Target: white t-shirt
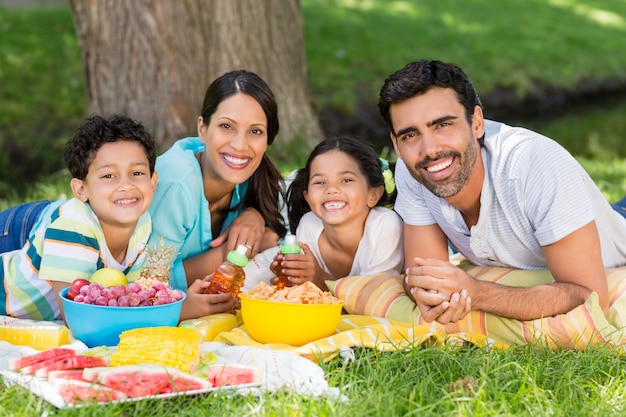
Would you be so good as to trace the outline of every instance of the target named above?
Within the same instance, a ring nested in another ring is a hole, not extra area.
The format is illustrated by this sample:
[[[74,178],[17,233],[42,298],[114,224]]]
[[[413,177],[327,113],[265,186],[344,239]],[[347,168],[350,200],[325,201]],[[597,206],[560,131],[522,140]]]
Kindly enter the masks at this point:
[[[392,210],[382,207],[374,207],[370,212],[365,223],[364,232],[358,247],[352,267],[348,276],[381,274],[382,273],[391,273],[398,274],[402,273],[404,267],[403,246],[403,228],[401,218]],[[324,262],[319,249],[319,239],[324,227],[322,221],[312,212],[308,212],[301,219],[296,232],[298,241],[305,243],[309,246],[321,268],[332,275]]]
[[[593,181],[576,160],[557,142],[532,131],[486,120],[485,141],[481,153],[485,166],[485,177],[480,199],[481,205],[478,222],[469,231],[459,211],[426,189],[412,177],[403,161],[398,160],[395,173],[398,195],[394,208],[408,225],[438,224],[456,249],[475,265],[504,266],[522,269],[547,269],[542,247],[557,241],[595,220],[600,235],[602,255],[605,267],[626,266],[626,220],[611,207]]]

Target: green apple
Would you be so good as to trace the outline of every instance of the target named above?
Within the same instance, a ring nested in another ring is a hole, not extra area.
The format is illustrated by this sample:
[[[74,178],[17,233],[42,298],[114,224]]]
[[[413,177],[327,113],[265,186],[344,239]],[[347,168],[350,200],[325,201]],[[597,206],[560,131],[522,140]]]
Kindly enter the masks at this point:
[[[106,267],[96,271],[90,278],[90,282],[94,283],[98,283],[105,287],[120,285],[127,285],[128,281],[126,275],[122,272],[118,270],[113,268],[108,268]]]

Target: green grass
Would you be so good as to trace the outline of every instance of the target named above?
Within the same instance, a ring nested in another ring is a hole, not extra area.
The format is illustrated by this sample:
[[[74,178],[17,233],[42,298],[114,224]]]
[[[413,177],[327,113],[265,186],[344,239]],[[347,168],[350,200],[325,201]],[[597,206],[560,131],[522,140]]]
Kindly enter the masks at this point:
[[[317,109],[328,106],[350,114],[358,101],[375,103],[378,91],[385,77],[406,63],[424,57],[457,62],[469,73],[482,96],[497,87],[509,88],[518,95],[533,94],[537,84],[571,88],[582,80],[626,77],[626,56],[622,48],[626,27],[626,2],[615,0],[452,1],[302,0],[310,90]],[[553,352],[529,345],[508,350],[488,352],[470,347],[455,350],[418,347],[407,351],[382,353],[364,349],[356,350],[356,361],[344,366],[338,359],[323,365],[330,385],[340,388],[347,402],[310,398],[283,391],[257,397],[220,395],[59,410],[20,387],[0,387],[0,402],[3,416],[53,415],[58,416],[254,415],[265,416],[468,416],[622,416],[626,407],[626,359],[603,347],[583,352]],[[69,193],[69,176],[61,170],[61,147],[85,115],[85,95],[79,51],[68,7],[0,8],[0,210],[22,201],[58,197]],[[579,160],[611,202],[626,195],[626,162],[624,145],[626,104],[618,103],[593,111],[583,110],[566,117],[533,121],[532,127],[564,144]],[[305,162],[297,143],[288,149],[274,150],[285,174]],[[25,187],[17,180],[32,173],[34,164],[45,166],[47,178]],[[454,390],[450,385],[465,378],[474,383],[472,390]]]
[[[459,2],[454,0],[416,1],[302,0],[310,89],[318,106],[330,103],[342,109],[353,109],[355,100],[360,96],[375,101],[382,82],[389,74],[409,62],[425,57],[458,63],[470,76],[479,92],[484,95],[496,87],[507,87],[521,95],[532,93],[536,83],[569,88],[584,79],[625,78],[626,58],[622,46],[626,33],[626,3],[618,0],[585,0],[581,1],[555,0],[504,1],[476,0]]]
[[[4,416],[29,416],[40,415],[71,416],[82,415],[99,416],[122,415],[139,417],[160,415],[193,416],[312,416],[531,416],[622,416],[626,410],[626,358],[606,348],[591,349],[583,352],[568,351],[554,352],[528,345],[490,352],[470,346],[458,349],[417,347],[410,350],[385,353],[367,349],[356,349],[356,361],[345,365],[338,359],[322,365],[330,385],[339,388],[346,401],[309,397],[287,392],[268,393],[261,396],[231,396],[225,393],[187,398],[183,397],[162,401],[149,401],[74,409],[58,410],[20,387],[0,388],[0,400]]]

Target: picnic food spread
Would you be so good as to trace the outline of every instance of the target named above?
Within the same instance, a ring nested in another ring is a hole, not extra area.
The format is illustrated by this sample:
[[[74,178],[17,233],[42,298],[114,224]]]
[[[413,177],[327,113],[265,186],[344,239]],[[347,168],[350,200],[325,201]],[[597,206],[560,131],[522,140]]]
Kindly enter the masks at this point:
[[[71,404],[80,404],[84,402],[102,402],[205,390],[217,387],[259,383],[264,378],[261,370],[255,366],[243,365],[210,364],[218,357],[202,354],[200,334],[195,329],[175,327],[157,327],[131,330],[123,333],[117,349],[99,347],[80,353],[68,348],[53,348],[22,357],[9,359],[7,370],[47,381],[64,401]],[[200,372],[197,367],[202,361],[203,368]]]
[[[310,281],[307,281],[300,285],[292,287],[285,287],[280,289],[276,286],[271,285],[261,282],[249,292],[245,293],[247,297],[254,299],[300,304],[338,304],[343,302],[328,291],[322,290]]]

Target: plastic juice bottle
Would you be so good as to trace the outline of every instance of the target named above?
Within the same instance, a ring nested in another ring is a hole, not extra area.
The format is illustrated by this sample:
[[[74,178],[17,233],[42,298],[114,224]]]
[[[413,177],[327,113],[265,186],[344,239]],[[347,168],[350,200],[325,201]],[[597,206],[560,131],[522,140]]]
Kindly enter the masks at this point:
[[[297,242],[297,239],[295,235],[289,233],[284,237],[283,242],[280,247],[280,252],[283,254],[299,254],[303,252]],[[278,290],[282,289],[286,286],[293,286],[294,284],[289,281],[288,277],[279,272],[278,276],[278,281],[276,282],[276,286]]]
[[[51,323],[43,324],[38,324],[22,323],[18,321],[13,323],[0,325],[0,340],[8,342],[15,345],[29,346],[41,350],[45,350],[58,347],[69,343],[69,332],[67,327],[63,325]]]
[[[227,260],[216,268],[211,279],[210,284],[205,293],[209,294],[232,293],[236,296],[243,285],[245,278],[245,274],[243,267],[247,264],[248,260],[246,255],[249,248],[245,245],[240,245],[234,250],[229,252],[227,256]]]

